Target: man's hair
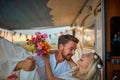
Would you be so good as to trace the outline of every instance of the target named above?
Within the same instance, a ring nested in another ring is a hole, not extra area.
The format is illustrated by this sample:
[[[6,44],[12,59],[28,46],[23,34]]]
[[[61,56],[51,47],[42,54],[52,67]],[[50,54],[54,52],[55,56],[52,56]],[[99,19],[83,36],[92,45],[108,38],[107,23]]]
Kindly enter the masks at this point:
[[[70,41],[74,41],[72,42],[78,43],[79,41],[77,38],[72,35],[68,34],[64,35],[61,35],[58,40],[58,46],[61,44],[65,44],[69,42]]]

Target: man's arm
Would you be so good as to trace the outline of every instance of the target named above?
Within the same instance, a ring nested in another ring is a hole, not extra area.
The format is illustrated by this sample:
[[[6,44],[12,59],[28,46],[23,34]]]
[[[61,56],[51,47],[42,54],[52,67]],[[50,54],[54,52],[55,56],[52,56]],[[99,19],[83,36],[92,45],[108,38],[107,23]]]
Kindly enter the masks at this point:
[[[62,80],[59,78],[54,77],[53,73],[52,72],[49,60],[49,55],[45,55],[43,56],[44,58],[45,66],[46,76],[47,80]]]
[[[14,71],[21,70],[22,69],[26,71],[30,71],[34,70],[35,66],[35,61],[33,57],[31,56],[22,61],[18,62],[18,63],[15,68]]]

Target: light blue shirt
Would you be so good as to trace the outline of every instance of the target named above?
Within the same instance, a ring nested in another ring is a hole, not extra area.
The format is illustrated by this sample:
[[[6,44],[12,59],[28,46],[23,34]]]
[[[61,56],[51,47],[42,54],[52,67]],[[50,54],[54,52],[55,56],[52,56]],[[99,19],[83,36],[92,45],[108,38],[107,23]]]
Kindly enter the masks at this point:
[[[65,60],[62,62],[58,64],[57,65],[56,67],[56,61],[55,54],[51,54],[50,57],[50,62],[52,70],[53,73],[55,77],[57,77],[64,72],[69,71],[71,68],[67,61]]]
[[[69,71],[71,68],[70,65],[67,63],[67,61],[65,60],[62,62],[58,64],[57,64],[57,66],[56,66],[56,59],[55,59],[55,54],[50,54],[50,64],[51,64],[52,71],[55,77],[58,77],[60,74],[64,73],[64,72]],[[40,80],[46,80],[46,74],[45,74],[45,64],[44,63],[43,57],[35,56],[34,58],[35,58],[36,61],[36,63],[38,67],[38,72],[40,77]],[[55,66],[56,66],[56,67]]]

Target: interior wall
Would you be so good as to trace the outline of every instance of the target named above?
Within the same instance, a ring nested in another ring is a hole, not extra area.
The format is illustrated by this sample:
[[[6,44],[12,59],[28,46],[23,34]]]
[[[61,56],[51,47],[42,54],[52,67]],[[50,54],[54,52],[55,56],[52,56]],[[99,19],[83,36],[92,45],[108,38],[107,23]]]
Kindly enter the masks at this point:
[[[95,42],[94,46],[97,53],[99,53],[99,54],[101,57],[102,59],[102,19],[101,4],[101,0],[90,0],[92,1],[88,3],[90,4],[86,4],[86,5],[83,9],[81,13],[78,18],[77,18],[75,22],[77,25],[77,26],[82,27],[83,27],[84,31],[85,29],[94,30],[94,34],[93,34],[95,38],[95,41],[94,44]],[[82,35],[84,35],[85,31],[84,32],[84,33],[80,32],[79,28],[77,31],[76,29],[76,34],[78,34],[77,38],[78,37],[84,38],[83,37],[84,36],[81,37],[80,35],[84,34]]]

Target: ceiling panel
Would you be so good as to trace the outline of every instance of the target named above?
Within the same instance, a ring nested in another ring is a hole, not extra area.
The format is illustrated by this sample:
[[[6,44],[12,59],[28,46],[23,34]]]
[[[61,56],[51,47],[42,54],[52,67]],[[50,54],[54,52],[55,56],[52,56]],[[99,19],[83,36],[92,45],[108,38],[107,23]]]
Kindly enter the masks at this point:
[[[87,0],[49,0],[48,4],[47,4],[50,9],[51,7],[51,12],[49,13],[53,16],[52,21],[53,19],[53,24],[56,26],[61,26],[65,25],[63,26],[70,25],[71,25],[75,18],[79,13],[79,12],[86,1]]]
[[[46,26],[50,25],[48,26],[53,26],[51,18],[51,15],[49,15],[50,10],[46,5],[46,3],[49,1],[47,0],[0,0],[0,27],[9,28],[9,29],[13,29],[16,28],[14,29],[28,28],[41,27]]]
[[[77,14],[78,14],[86,0],[0,0],[0,26],[1,28],[12,29],[10,30],[17,29],[29,29],[33,28],[50,27],[58,27],[67,26],[71,25],[71,24],[74,20]]]

